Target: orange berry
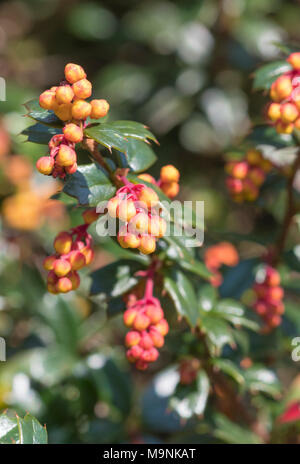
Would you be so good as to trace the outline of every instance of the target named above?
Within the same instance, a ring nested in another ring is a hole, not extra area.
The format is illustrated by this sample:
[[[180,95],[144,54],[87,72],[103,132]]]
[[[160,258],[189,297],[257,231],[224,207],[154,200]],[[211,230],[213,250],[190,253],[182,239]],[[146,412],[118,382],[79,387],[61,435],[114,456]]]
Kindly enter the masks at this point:
[[[67,277],[71,282],[72,286],[72,290],[76,290],[79,287],[80,283],[80,278],[77,272],[75,271],[73,271],[69,273]]]
[[[231,194],[238,194],[242,192],[243,190],[243,184],[242,180],[231,177],[228,177],[226,180],[226,185],[228,189]]]
[[[159,201],[159,198],[156,192],[151,188],[143,185],[141,190],[138,195],[138,198],[140,202],[145,203],[145,204],[148,208],[152,208],[156,206]]]
[[[117,217],[121,220],[125,222],[129,222],[131,218],[133,218],[136,214],[136,209],[133,200],[128,200],[124,199],[126,200],[121,200],[121,201],[117,207]]]
[[[150,319],[145,314],[141,313],[137,313],[136,317],[134,319],[133,323],[133,327],[135,330],[142,331],[146,329],[150,324]]]
[[[66,232],[62,232],[55,238],[54,243],[54,247],[57,253],[61,254],[61,255],[69,253],[71,249],[72,243],[72,236]]]
[[[259,191],[257,186],[251,180],[247,178],[242,181],[243,183],[243,192],[246,200],[249,201],[253,201],[258,197]]]
[[[255,149],[249,149],[246,153],[246,159],[248,163],[252,165],[256,165],[259,164],[262,158],[262,155],[260,151]]]
[[[141,337],[141,341],[139,342],[139,346],[140,346],[145,350],[147,350],[153,347],[153,342],[150,336],[147,332],[144,332]]]
[[[295,52],[291,54],[290,55],[287,60],[295,70],[300,70],[300,52]]]
[[[137,361],[139,359],[143,352],[143,349],[138,345],[134,345],[126,352],[126,356],[128,360],[128,361],[132,363]]]
[[[71,270],[71,266],[70,262],[65,259],[61,258],[63,259],[56,259],[53,264],[53,270],[58,277],[63,277],[67,275]]]
[[[167,225],[166,221],[162,218],[159,216],[152,216],[150,221],[149,222],[148,233],[152,236],[160,238],[164,236],[166,231]]]
[[[141,237],[141,239],[139,247],[139,251],[144,254],[149,254],[154,252],[156,248],[156,242],[154,238],[148,235],[145,235]]]
[[[39,158],[37,162],[36,163],[36,167],[39,172],[45,175],[51,175],[52,172],[54,167],[54,160],[52,157],[48,156],[42,156],[44,157]]]
[[[139,343],[141,339],[141,335],[136,331],[131,331],[127,333],[125,337],[125,343],[126,347],[131,347],[135,345],[139,344]]]
[[[280,276],[279,272],[275,269],[270,267],[268,267],[266,271],[266,276],[265,280],[266,284],[270,286],[275,287],[279,286],[280,282]]]
[[[85,79],[82,79],[73,84],[72,88],[75,95],[78,99],[85,99],[91,96],[92,92],[92,85],[90,81],[84,78]]]
[[[52,110],[56,105],[56,99],[55,92],[54,92],[50,90],[45,90],[39,97],[39,105],[44,109],[48,110]]]
[[[78,143],[82,141],[83,137],[83,132],[81,128],[77,125],[73,123],[68,123],[70,124],[65,125],[63,129],[63,131],[65,138],[69,141],[74,143]]]
[[[277,95],[280,100],[283,100],[289,97],[292,92],[293,88],[291,78],[288,76],[283,75],[279,77],[278,77],[276,81],[275,82],[275,87]]]
[[[44,269],[49,271],[52,270],[53,270],[53,265],[57,258],[54,256],[49,256],[44,259],[43,264]]]
[[[123,318],[125,326],[130,327],[133,325],[133,322],[137,314],[137,310],[133,308],[130,308],[126,310],[123,315]]]
[[[47,283],[50,284],[56,284],[57,280],[58,282],[58,278],[57,276],[53,270],[51,270],[48,274],[47,279]]]
[[[59,105],[60,104],[67,104],[71,102],[74,96],[74,93],[71,86],[69,85],[63,85],[58,87],[57,87],[55,95],[56,95],[56,99]]]
[[[72,84],[82,79],[86,78],[86,74],[83,68],[79,65],[71,63],[68,63],[65,67],[65,76],[66,80]]]
[[[96,208],[86,209],[82,214],[82,218],[83,216],[84,221],[86,224],[90,224],[96,221],[99,217],[99,213],[96,212]]]
[[[90,116],[91,118],[96,119],[106,116],[109,110],[109,103],[104,99],[95,99],[90,102],[92,107],[91,113]]]
[[[92,248],[88,247],[85,247],[81,249],[81,253],[83,253],[85,257],[86,261],[86,265],[89,265],[93,259],[94,257],[94,252]]]
[[[162,183],[179,182],[180,174],[178,170],[172,165],[166,165],[161,168],[160,174],[160,178]]]
[[[108,213],[112,218],[116,218],[117,216],[117,209],[121,201],[119,197],[115,196],[108,201],[107,206]]]
[[[72,290],[72,284],[71,280],[67,277],[61,277],[56,284],[56,291],[60,293],[66,293]]]
[[[231,175],[235,178],[240,179],[242,179],[241,180],[245,178],[248,172],[248,167],[249,169],[248,163],[245,161],[241,161],[233,164],[232,171]]]
[[[284,291],[282,287],[279,286],[269,287],[267,294],[270,299],[276,301],[282,300],[282,299],[284,295]]]
[[[71,267],[72,270],[78,270],[82,268],[86,265],[86,259],[84,254],[77,250],[72,250],[74,251],[71,251],[69,256],[69,260]]]
[[[90,115],[91,111],[91,105],[90,103],[85,101],[81,99],[72,104],[72,117],[77,120],[85,119]]]
[[[280,119],[281,113],[281,105],[278,103],[271,103],[271,104],[268,109],[268,113],[267,114],[269,119],[273,121],[278,121],[276,120]]]
[[[136,235],[133,233],[128,232],[124,237],[121,237],[122,247],[125,248],[138,248],[140,244],[140,238]]]
[[[178,195],[179,191],[180,188],[178,183],[176,182],[170,182],[172,183],[161,184],[161,189],[165,194],[167,197],[172,198],[173,198]]]
[[[276,88],[276,81],[272,83],[270,90],[270,98],[275,102],[279,102],[281,99],[278,94]]]
[[[276,131],[281,134],[291,134],[293,131],[294,126],[293,123],[284,124],[283,122],[279,121],[276,124]]]
[[[161,348],[164,344],[164,337],[157,328],[157,326],[154,327],[156,328],[150,328],[149,334],[153,343],[156,348]]]
[[[68,146],[69,145],[62,144],[56,156],[55,160],[58,165],[63,167],[66,166],[72,166],[76,161],[76,154],[75,150]]]
[[[148,215],[143,212],[140,212],[130,219],[128,226],[129,230],[134,233],[134,232],[139,233],[143,233],[147,231],[148,231],[148,226],[150,222]]]
[[[169,331],[169,326],[167,321],[165,320],[167,319],[162,319],[159,323],[155,325],[155,329],[163,336],[166,336]]]
[[[287,124],[293,122],[297,119],[298,115],[299,114],[296,106],[292,103],[285,103],[281,105],[281,119],[283,123]]]
[[[65,172],[68,174],[70,174],[70,175],[75,173],[77,170],[77,168],[78,166],[76,162],[74,164],[70,166],[66,166],[65,168]]]
[[[151,322],[151,324],[156,324],[161,320],[163,319],[164,315],[162,308],[158,306],[148,304],[150,305],[147,305],[145,313],[149,318]]]
[[[72,104],[70,103],[66,103],[68,104],[61,104],[57,107],[56,107],[54,111],[57,117],[63,121],[66,121],[71,120],[72,116]]]
[[[297,118],[295,122],[294,123],[294,127],[299,130],[300,130],[300,118]]]
[[[138,370],[142,370],[142,371],[147,369],[148,367],[148,363],[140,359],[138,359],[135,365],[135,366]]]
[[[141,174],[137,177],[140,179],[145,181],[149,183],[156,184],[156,182],[153,176],[149,175],[151,174],[143,173],[145,174]]]

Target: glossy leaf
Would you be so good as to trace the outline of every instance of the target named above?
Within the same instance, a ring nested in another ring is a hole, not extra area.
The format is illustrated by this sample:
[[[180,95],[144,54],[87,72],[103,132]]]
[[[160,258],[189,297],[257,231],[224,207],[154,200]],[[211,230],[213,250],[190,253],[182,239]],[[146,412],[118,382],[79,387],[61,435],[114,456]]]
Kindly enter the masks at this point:
[[[145,171],[151,167],[155,162],[157,158],[153,150],[150,145],[139,139],[129,138],[126,144],[126,150],[124,154],[124,159],[126,166],[130,167],[131,171],[137,173]],[[122,167],[125,163],[122,163],[121,167]]]
[[[198,292],[198,302],[200,310],[204,311],[205,312],[211,311],[214,307],[217,299],[217,290],[209,284],[206,284],[202,286]]]
[[[115,121],[110,123],[111,126],[122,133],[126,137],[134,138],[146,142],[148,139],[158,143],[156,137],[148,130],[146,126],[141,123],[133,121],[123,120]]]
[[[0,444],[47,444],[47,433],[46,428],[41,425],[34,417],[28,414],[23,418],[16,415],[10,417],[5,413],[0,416]]]
[[[232,378],[239,384],[244,384],[245,380],[241,372],[240,368],[231,361],[232,360],[226,359],[222,359],[218,358],[220,359],[213,359],[212,362],[213,366],[219,370],[223,372]]]
[[[48,144],[50,140],[53,136],[57,134],[62,133],[61,129],[56,128],[51,126],[49,126],[39,123],[37,123],[24,129],[21,134],[27,136],[27,141],[29,142],[41,144]]]
[[[193,415],[200,416],[204,413],[209,393],[209,389],[210,385],[209,379],[205,371],[201,370],[197,375],[196,380],[191,385],[185,386],[179,384],[176,390],[174,395],[170,401],[170,407],[183,419],[190,419]]]
[[[242,304],[232,299],[223,299],[216,304],[215,311],[217,313],[224,319],[225,319],[231,323],[236,326],[243,326],[253,330],[257,332],[260,328],[258,323],[251,319],[246,317],[245,309]]]
[[[60,128],[63,126],[63,122],[55,115],[53,111],[48,110],[50,111],[44,109],[40,107],[38,99],[34,99],[29,101],[24,105],[28,112],[27,115],[28,116],[33,119],[39,123],[50,126],[58,128]]]
[[[212,356],[219,356],[221,353],[224,346],[228,344],[232,347],[235,347],[235,344],[232,330],[228,324],[224,321],[208,313],[208,314],[202,317],[200,325],[202,331],[205,333],[208,346],[208,348]]]
[[[259,145],[271,145],[278,148],[283,148],[288,146],[296,145],[292,136],[288,134],[278,134],[276,130],[273,126],[265,125],[257,125],[253,130],[246,139],[248,141],[252,144]]]
[[[282,74],[292,69],[290,65],[286,61],[282,60],[283,61],[277,61],[269,63],[263,66],[257,70],[254,74],[254,79],[253,86],[254,90],[262,89],[266,89],[266,90],[270,88],[272,83]]]
[[[279,381],[277,377],[273,371],[264,367],[257,366],[253,366],[245,370],[244,375],[246,383],[246,387],[253,392],[260,392],[268,394],[275,398],[279,398],[281,391],[281,386]]]
[[[79,166],[76,172],[68,177],[63,189],[64,192],[78,200],[79,205],[96,207],[100,202],[108,200],[115,194],[116,188],[112,183],[106,171],[97,164],[93,163],[92,164]]]

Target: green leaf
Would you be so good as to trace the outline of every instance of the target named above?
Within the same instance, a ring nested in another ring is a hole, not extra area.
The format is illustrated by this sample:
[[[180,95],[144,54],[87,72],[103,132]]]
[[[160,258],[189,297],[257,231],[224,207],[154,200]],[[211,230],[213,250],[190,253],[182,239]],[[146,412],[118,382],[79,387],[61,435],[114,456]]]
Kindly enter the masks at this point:
[[[206,312],[210,311],[214,308],[217,298],[217,290],[209,284],[202,285],[198,293],[198,302],[200,310]]]
[[[273,42],[273,46],[274,45],[285,54],[288,56],[289,55],[294,52],[299,52],[300,46],[298,43],[293,43],[277,42]]]
[[[167,292],[171,298],[179,315],[185,318],[192,327],[196,327],[199,317],[199,313],[197,303],[196,295],[193,287],[190,281],[180,270],[175,269],[172,271],[166,272],[164,280],[164,287]]]
[[[207,315],[203,316],[200,323],[201,329],[205,334],[207,342],[208,348],[212,356],[218,356],[222,353],[222,348],[228,343],[233,349],[235,346],[235,344],[232,331],[229,325],[224,321],[208,313]]]
[[[41,425],[34,416],[27,414],[23,419],[16,415],[12,418],[5,413],[0,415],[0,444],[47,444],[47,433],[46,428]]]
[[[209,393],[209,389],[210,385],[209,379],[205,371],[201,370],[197,375],[195,382],[191,385],[185,386],[179,384],[176,389],[175,394],[170,401],[170,405],[171,409],[175,410],[180,417],[184,419],[190,419],[194,415],[199,416],[203,414],[205,410]]]
[[[245,380],[238,366],[235,365],[231,360],[227,359],[212,359],[212,362],[213,366],[220,370],[231,377],[239,384],[244,384]]]
[[[122,259],[107,265],[95,271],[91,275],[92,279],[91,294],[94,295],[101,293],[106,294],[108,298],[115,298],[125,293],[135,286],[138,282],[138,278],[133,275],[141,268],[141,264],[135,261]]]
[[[236,326],[243,326],[255,331],[259,331],[260,327],[255,321],[245,317],[245,312],[246,312],[244,307],[241,303],[236,301],[232,299],[223,299],[218,302],[215,308],[215,312],[220,314],[220,316]]]
[[[77,199],[80,205],[96,207],[100,202],[108,200],[115,194],[116,188],[112,183],[106,171],[96,163],[91,163],[93,164],[79,166],[75,173],[68,177],[63,189],[65,193]]]
[[[246,383],[246,387],[252,392],[262,392],[267,394],[275,398],[280,397],[281,391],[281,386],[279,381],[277,377],[273,371],[264,367],[257,366],[253,366],[245,370],[244,375]]]
[[[133,121],[123,120],[115,121],[110,123],[111,126],[120,132],[126,137],[134,138],[146,142],[148,138],[158,144],[158,142],[155,136],[148,130],[146,126],[140,123]]]
[[[272,83],[282,74],[292,69],[289,63],[283,60],[279,61],[276,61],[265,65],[260,68],[254,73],[254,77],[253,88],[255,90],[262,89],[266,89],[266,90],[270,88]]]
[[[24,105],[28,112],[27,115],[28,116],[36,121],[45,125],[51,126],[53,127],[60,128],[63,126],[63,122],[57,117],[53,111],[49,111],[44,109],[40,107],[39,102],[36,98],[25,103]]]
[[[215,422],[215,427],[213,431],[213,435],[219,439],[227,443],[236,444],[262,444],[261,438],[249,430],[234,423],[222,414],[216,414],[214,418]]]
[[[21,132],[21,134],[27,136],[27,141],[29,142],[41,144],[48,144],[50,140],[53,136],[62,132],[60,129],[49,126],[39,123],[33,125],[28,127]]]
[[[126,139],[123,133],[119,131],[110,124],[106,123],[94,123],[86,128],[84,131],[85,135],[95,140],[100,144],[104,146],[111,151],[113,148],[120,151],[124,153],[126,152]]]
[[[157,158],[155,154],[150,145],[147,144],[143,141],[130,138],[126,144],[126,151],[124,155],[126,162],[126,166],[130,167],[132,171],[137,173],[145,171],[151,167],[155,162]]]
[[[295,145],[294,139],[293,139],[292,135],[286,134],[278,134],[276,130],[273,126],[265,125],[257,125],[253,130],[246,139],[248,141],[252,144],[259,145],[272,145],[278,148],[283,148],[289,146]]]

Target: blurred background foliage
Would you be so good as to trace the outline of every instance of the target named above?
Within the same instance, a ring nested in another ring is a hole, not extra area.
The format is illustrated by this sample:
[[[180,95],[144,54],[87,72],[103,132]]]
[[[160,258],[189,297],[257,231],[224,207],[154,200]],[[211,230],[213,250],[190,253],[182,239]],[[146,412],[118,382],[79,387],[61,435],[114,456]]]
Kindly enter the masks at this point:
[[[124,357],[122,321],[120,317],[107,321],[104,311],[99,310],[99,302],[87,297],[90,281],[87,274],[80,291],[64,298],[46,294],[41,269],[42,258],[51,251],[53,238],[58,231],[78,223],[81,211],[48,199],[59,188],[56,182],[39,175],[31,166],[47,147],[25,142],[20,133],[30,122],[24,115],[23,103],[62,79],[64,65],[69,61],[81,64],[94,84],[94,94],[111,102],[111,119],[130,119],[146,123],[159,139],[158,162],[150,172],[157,177],[161,165],[172,162],[181,172],[181,199],[201,199],[205,201],[206,245],[220,238],[242,239],[238,247],[244,263],[223,288],[224,296],[240,297],[240,292],[251,285],[251,270],[263,248],[264,239],[272,240],[280,217],[280,203],[273,204],[268,195],[255,205],[235,205],[229,199],[224,184],[224,153],[240,143],[251,128],[251,122],[261,122],[265,96],[251,91],[251,75],[261,62],[278,59],[280,52],[272,43],[287,40],[300,41],[299,21],[300,17],[299,2],[283,0],[202,0],[148,1],[10,0],[0,4],[0,76],[6,80],[7,100],[1,103],[0,163],[1,175],[0,190],[2,211],[0,259],[0,333],[7,341],[7,362],[0,365],[0,408],[10,407],[24,414],[27,410],[48,426],[49,442],[64,443],[163,442],[167,443],[242,442],[248,434],[222,416],[206,416],[206,420],[192,419],[183,422],[175,412],[167,414],[168,399],[175,389],[179,374],[173,366],[179,357],[177,342],[179,334],[189,344],[189,335],[173,322],[173,329],[159,362],[145,374],[131,371]],[[251,353],[254,359],[277,368],[283,382],[285,394],[300,398],[299,378],[290,386],[297,373],[297,365],[290,360],[290,336],[300,334],[300,320],[295,309],[299,303],[290,302],[284,333],[253,340]],[[255,397],[253,406],[259,410],[262,422],[268,426],[281,411],[282,403],[260,394]],[[114,255],[124,253],[108,244],[98,249],[94,269],[111,261]],[[276,441],[295,440],[295,429],[275,428]],[[239,340],[243,350],[235,356],[241,361],[248,351],[247,340]],[[256,228],[260,240],[247,241]],[[280,346],[282,355],[278,359],[277,350]]]

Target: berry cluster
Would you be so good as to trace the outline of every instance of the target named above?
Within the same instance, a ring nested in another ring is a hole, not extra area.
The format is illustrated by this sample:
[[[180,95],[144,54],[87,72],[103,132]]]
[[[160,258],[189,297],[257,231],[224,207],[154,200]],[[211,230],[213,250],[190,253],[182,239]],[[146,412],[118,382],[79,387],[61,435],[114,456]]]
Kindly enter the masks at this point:
[[[159,214],[157,208],[159,201],[158,195],[153,189],[142,184],[138,184],[134,185],[123,178],[124,186],[118,190],[115,196],[109,200],[107,206],[108,214],[113,218],[117,218],[124,224],[120,227],[117,238],[120,245],[124,248],[133,248],[137,249],[144,254],[149,254],[154,252],[156,248],[156,239],[161,238],[165,233],[167,225],[165,221]]]
[[[222,265],[224,265],[233,267],[237,265],[239,261],[239,257],[236,249],[231,243],[227,242],[221,242],[206,249],[204,255],[204,260],[205,264],[209,271],[213,274],[210,279],[211,285],[215,287],[219,287],[222,284],[223,280],[222,274],[218,271]]]
[[[159,355],[157,348],[161,348],[164,344],[164,337],[169,332],[169,327],[158,299],[153,296],[153,279],[148,277],[144,297],[138,300],[134,297],[132,302],[128,301],[126,309],[123,316],[124,324],[132,329],[126,335],[125,340],[125,344],[128,349],[126,353],[127,358],[131,363],[135,363],[136,368],[140,370],[146,370],[150,362],[155,362]]]
[[[97,119],[106,116],[109,109],[109,105],[107,101],[102,99],[94,99],[89,102],[85,100],[90,97],[92,93],[92,83],[86,79],[86,74],[83,68],[79,65],[70,63],[65,66],[65,80],[61,82],[59,86],[52,87],[41,94],[39,98],[39,103],[42,108],[54,111],[57,117],[65,123],[62,134],[57,135],[52,138],[49,143],[49,149],[50,155],[41,157],[37,162],[37,168],[42,174],[49,175],[56,177],[64,178],[66,174],[73,174],[77,169],[77,158],[75,148],[75,144],[81,142],[84,136],[83,129],[87,118]]]
[[[166,196],[172,199],[173,198],[178,195],[179,191],[179,184],[180,174],[178,170],[172,165],[166,165],[161,168],[160,173],[160,178],[157,182],[154,177],[147,173],[139,175],[138,177],[143,180],[158,186],[164,192]]]
[[[45,270],[49,271],[47,279],[47,287],[49,292],[54,294],[65,293],[78,288],[80,284],[80,278],[77,271],[85,266],[89,265],[95,255],[92,246],[92,237],[87,231],[88,226],[98,218],[98,215],[94,209],[88,209],[83,214],[84,223],[68,231],[64,231],[58,234],[54,241],[54,246],[56,253],[45,258],[43,265]]]
[[[268,108],[267,113],[269,119],[273,122],[278,133],[286,134],[290,134],[295,128],[300,129],[300,52],[290,54],[287,60],[290,63],[292,70],[285,72],[272,83],[270,90],[270,97],[272,101]]]
[[[268,265],[263,268],[265,269],[259,271],[257,275],[256,282],[253,288],[256,296],[256,300],[253,306],[256,313],[261,316],[265,324],[267,330],[270,330],[280,325],[281,321],[281,316],[284,312],[284,304],[282,300],[284,295],[284,291],[280,284],[280,276],[277,270]]]
[[[251,149],[246,152],[246,159],[235,161],[230,161],[226,163],[225,170],[227,172],[228,176],[226,180],[226,185],[233,200],[237,202],[250,201],[254,201],[258,197],[260,186],[264,183],[267,173],[271,170],[273,166],[271,162],[263,157],[260,151],[255,149]]]

